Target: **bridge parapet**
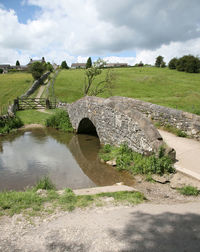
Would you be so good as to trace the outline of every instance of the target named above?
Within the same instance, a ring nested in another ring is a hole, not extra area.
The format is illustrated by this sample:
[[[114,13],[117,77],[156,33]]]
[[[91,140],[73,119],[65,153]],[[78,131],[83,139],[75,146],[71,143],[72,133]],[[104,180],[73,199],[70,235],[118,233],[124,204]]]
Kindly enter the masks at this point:
[[[96,132],[99,138],[101,143],[105,144],[118,145],[125,143],[134,151],[144,154],[149,154],[157,151],[159,147],[163,145],[163,141],[161,136],[149,119],[145,117],[142,113],[133,108],[131,104],[131,99],[123,97],[112,97],[107,99],[87,96],[71,104],[67,104],[67,110],[73,127],[77,132],[82,133]]]

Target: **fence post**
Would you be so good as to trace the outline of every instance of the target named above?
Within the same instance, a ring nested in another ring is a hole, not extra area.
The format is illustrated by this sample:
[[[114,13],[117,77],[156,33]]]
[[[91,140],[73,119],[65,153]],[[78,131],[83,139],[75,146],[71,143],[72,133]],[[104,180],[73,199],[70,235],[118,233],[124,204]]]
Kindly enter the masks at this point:
[[[14,110],[17,111],[19,110],[19,98],[15,99],[14,100]]]
[[[46,99],[46,109],[50,109],[50,103],[49,99]]]

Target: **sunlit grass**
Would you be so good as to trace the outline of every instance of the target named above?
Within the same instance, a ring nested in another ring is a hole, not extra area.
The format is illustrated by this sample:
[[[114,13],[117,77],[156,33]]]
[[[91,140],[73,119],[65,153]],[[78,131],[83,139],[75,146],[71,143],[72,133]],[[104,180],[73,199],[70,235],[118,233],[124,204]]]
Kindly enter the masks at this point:
[[[19,96],[20,96],[26,92],[30,87],[32,85],[33,81],[32,75],[29,73],[10,73],[6,74],[0,74],[0,108],[6,105],[10,102],[11,103],[13,103],[13,100]]]
[[[200,87],[199,82],[200,74],[192,74],[183,72],[179,72],[175,70],[169,70],[168,68],[144,67],[133,67],[131,68],[123,68],[113,69],[115,76],[114,87],[112,91],[112,96],[122,96],[134,98],[169,107],[175,108],[194,113],[200,114]],[[83,96],[84,78],[84,70],[80,70],[62,70],[56,78],[55,87],[55,94],[61,101],[70,102],[75,101]],[[109,93],[105,93],[101,97],[108,97]],[[104,70],[103,76],[107,70]]]

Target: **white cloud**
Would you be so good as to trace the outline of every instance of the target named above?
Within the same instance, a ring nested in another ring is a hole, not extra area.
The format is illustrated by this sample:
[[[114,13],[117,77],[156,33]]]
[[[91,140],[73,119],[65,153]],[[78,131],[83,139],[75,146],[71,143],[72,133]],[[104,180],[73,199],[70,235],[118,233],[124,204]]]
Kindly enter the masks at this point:
[[[134,65],[136,62],[136,57],[122,57],[112,56],[108,56],[110,57],[105,57],[102,59],[108,63],[128,63],[128,65]]]
[[[175,1],[169,0],[164,1],[160,0],[145,1],[133,0],[103,0],[99,1],[95,0],[56,0],[49,2],[49,0],[23,0],[21,4],[35,5],[41,8],[34,20],[30,20],[25,24],[20,23],[16,14],[13,10],[5,10],[0,5],[0,63],[15,63],[17,59],[22,61],[23,65],[29,61],[29,57],[41,58],[43,56],[49,61],[59,63],[63,60],[67,61],[69,65],[74,61],[85,62],[89,56],[97,55],[101,57],[109,53],[113,55],[123,51],[132,51],[136,52],[136,58],[132,57],[106,57],[109,61],[118,62],[126,62],[132,65],[140,61],[153,64],[158,54],[164,55],[166,61],[175,56],[179,56],[190,53],[196,55],[200,49],[200,21],[198,12],[200,5],[199,0],[194,0],[189,2],[185,0],[179,0]]]

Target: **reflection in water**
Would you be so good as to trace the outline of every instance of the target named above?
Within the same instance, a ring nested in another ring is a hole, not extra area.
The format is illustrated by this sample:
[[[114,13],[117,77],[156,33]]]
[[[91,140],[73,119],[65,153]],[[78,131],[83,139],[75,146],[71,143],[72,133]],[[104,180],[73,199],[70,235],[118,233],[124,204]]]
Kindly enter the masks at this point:
[[[94,136],[86,135],[74,135],[71,140],[68,146],[68,147],[80,166],[83,171],[95,184],[95,185],[100,186],[111,185],[120,182],[124,181],[123,182],[128,185],[133,185],[133,179],[131,175],[125,172],[120,172],[118,171],[114,168],[108,165],[104,164],[99,161],[98,154],[100,147],[100,143],[98,138]]]
[[[1,148],[0,157],[0,190],[11,189],[20,190],[33,185],[43,176],[48,175],[56,185],[58,189],[67,187],[74,188],[83,188],[96,186],[108,185],[123,181],[127,184],[132,184],[133,182],[130,176],[117,171],[113,168],[101,163],[98,158],[98,153],[100,146],[98,138],[93,136],[68,134],[57,131],[53,129],[33,129],[24,132],[20,132],[0,138],[0,144]]]

